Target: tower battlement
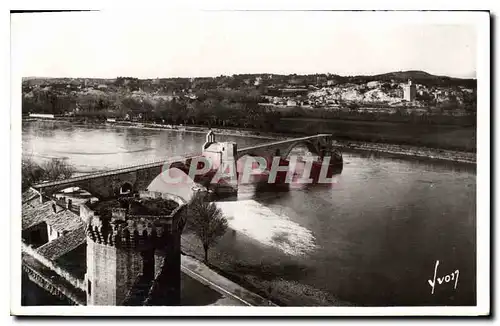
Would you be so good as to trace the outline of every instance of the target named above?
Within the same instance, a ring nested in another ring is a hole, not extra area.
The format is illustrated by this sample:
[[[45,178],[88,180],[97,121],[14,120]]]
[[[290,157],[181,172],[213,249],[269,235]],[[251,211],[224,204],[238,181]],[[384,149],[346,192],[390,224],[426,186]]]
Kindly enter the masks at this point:
[[[92,241],[106,245],[134,249],[142,249],[146,247],[156,248],[160,248],[164,246],[168,236],[173,233],[174,216],[168,215],[161,216],[147,215],[133,215],[125,214],[122,219],[109,220],[96,215],[94,217],[87,226],[87,235]]]
[[[81,205],[80,216],[86,225],[87,245],[87,305],[125,305],[141,303],[144,298],[136,296],[144,291],[136,289],[143,289],[151,286],[155,276],[160,270],[168,275],[168,287],[165,294],[173,305],[180,300],[180,237],[185,221],[185,202],[181,199],[152,192],[142,192],[138,198],[131,198],[119,199],[93,204],[88,203]]]
[[[164,247],[169,235],[173,233],[182,231],[183,223],[180,212],[184,207],[185,202],[181,198],[168,194],[163,194],[156,192],[142,191],[139,198],[147,202],[149,200],[168,200],[176,202],[179,205],[169,215],[155,215],[131,214],[127,208],[117,207],[111,207],[111,213],[106,216],[102,216],[97,210],[94,210],[85,204],[81,205],[80,214],[86,225],[86,235],[93,241],[100,244],[132,249],[156,248],[160,248]]]

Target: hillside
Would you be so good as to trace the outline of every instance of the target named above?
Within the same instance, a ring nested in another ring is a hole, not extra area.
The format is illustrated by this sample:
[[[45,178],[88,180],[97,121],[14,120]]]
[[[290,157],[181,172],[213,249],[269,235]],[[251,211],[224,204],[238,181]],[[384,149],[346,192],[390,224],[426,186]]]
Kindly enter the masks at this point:
[[[412,70],[410,71],[402,71],[386,73],[384,74],[374,75],[373,78],[380,79],[385,79],[390,78],[398,80],[419,79],[439,79],[445,76],[441,76],[433,75],[424,71]],[[447,77],[445,78],[449,78],[451,77]]]
[[[476,79],[472,78],[459,78],[434,75],[424,71],[416,70],[410,70],[408,71],[397,71],[374,75],[365,75],[343,76],[329,73],[302,75],[292,74],[288,75],[264,73],[250,74],[238,74],[230,76],[223,75],[216,77],[197,77],[193,78],[187,77],[155,78],[141,79],[130,77],[104,78],[82,77],[74,78],[64,77],[41,77],[35,76],[23,77],[23,83],[32,84],[67,83],[76,83],[81,84],[86,83],[95,83],[108,84],[117,82],[118,79],[135,80],[147,83],[158,83],[175,82],[196,81],[206,83],[212,81],[218,81],[230,79],[241,85],[249,80],[253,81],[260,78],[264,84],[278,85],[283,84],[304,85],[317,84],[319,80],[334,80],[340,83],[366,83],[372,81],[388,81],[405,82],[410,79],[417,83],[426,85],[428,84],[446,86],[452,86],[475,87],[476,83]]]
[[[401,82],[406,82],[410,79],[415,83],[430,87],[431,86],[455,87],[462,86],[460,87],[475,88],[476,86],[476,79],[470,78],[458,78],[446,76],[440,76],[431,74],[424,71],[414,70],[407,71],[390,72],[376,75],[365,75],[345,77],[340,77],[341,80],[346,81],[353,81],[357,83],[365,83],[370,81]]]
[[[47,113],[70,116],[77,115],[91,117],[164,121],[175,124],[212,124],[225,126],[262,128],[267,125],[269,129],[277,116],[290,117],[314,117],[363,120],[418,121],[438,123],[471,123],[475,121],[476,101],[476,81],[472,79],[460,79],[433,75],[422,71],[403,71],[371,76],[341,76],[329,74],[300,75],[252,74],[213,77],[141,79],[129,77],[105,78],[43,78],[31,77],[23,80],[23,113]],[[412,82],[415,95],[410,99],[403,97],[409,78]]]

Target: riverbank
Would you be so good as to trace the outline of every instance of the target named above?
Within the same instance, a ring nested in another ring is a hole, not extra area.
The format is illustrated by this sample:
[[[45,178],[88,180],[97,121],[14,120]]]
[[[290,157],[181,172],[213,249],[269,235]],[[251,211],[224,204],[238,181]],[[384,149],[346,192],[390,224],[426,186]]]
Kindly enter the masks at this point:
[[[224,296],[222,304],[235,306],[239,305],[254,306],[276,306],[274,303],[264,298],[233,282],[216,272],[201,261],[190,256],[182,255],[181,258],[181,269],[183,273],[218,292]]]
[[[470,152],[410,145],[379,142],[371,142],[355,140],[347,140],[337,139],[334,144],[338,148],[343,151],[361,151],[378,152],[407,157],[415,157],[448,161],[470,164],[476,164],[476,152]],[[141,129],[158,130],[158,129],[197,133],[207,133],[209,128],[205,127],[195,126],[170,125],[162,124],[121,121],[107,123],[99,123],[98,125],[107,125]],[[254,130],[236,129],[210,128],[216,135],[220,135],[257,138],[269,140],[276,140],[285,139],[293,137],[303,136],[305,134],[263,132]],[[60,120],[77,125],[97,125],[94,123],[83,123],[66,118],[45,119],[37,118],[23,118],[23,121],[49,121]]]
[[[476,164],[476,153],[449,150],[441,149],[437,149],[407,145],[402,145],[378,143],[372,143],[357,141],[338,141],[338,147],[344,150],[366,151],[371,152],[377,152],[403,156],[415,157],[422,158],[455,162],[469,164]]]
[[[329,293],[305,284],[296,281],[288,280],[278,277],[268,270],[274,266],[260,268],[258,273],[255,269],[250,273],[246,267],[245,260],[241,260],[234,256],[221,251],[214,247],[209,250],[209,261],[206,265],[217,273],[250,291],[273,302],[279,306],[351,306],[351,304],[339,300]],[[194,235],[189,233],[183,233],[181,241],[181,248],[184,255],[192,257],[198,261],[203,261],[204,253],[202,246]],[[226,232],[235,232],[231,229]]]

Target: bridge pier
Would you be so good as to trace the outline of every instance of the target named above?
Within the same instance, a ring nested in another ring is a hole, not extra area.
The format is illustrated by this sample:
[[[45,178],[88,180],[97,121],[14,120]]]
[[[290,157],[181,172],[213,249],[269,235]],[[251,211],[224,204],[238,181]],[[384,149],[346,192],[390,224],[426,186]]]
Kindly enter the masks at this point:
[[[206,186],[209,189],[213,190],[218,197],[232,197],[237,195],[238,189],[238,173],[236,164],[237,152],[237,144],[233,142],[215,142],[215,137],[209,133],[207,136],[207,141],[202,148],[202,156],[211,163],[210,170],[207,174],[211,179]]]

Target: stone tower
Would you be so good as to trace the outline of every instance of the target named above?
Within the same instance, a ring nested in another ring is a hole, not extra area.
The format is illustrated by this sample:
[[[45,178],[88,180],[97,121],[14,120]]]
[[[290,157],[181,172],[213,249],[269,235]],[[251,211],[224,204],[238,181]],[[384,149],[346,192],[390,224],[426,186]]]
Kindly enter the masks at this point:
[[[411,79],[409,79],[408,82],[408,84],[404,85],[403,89],[404,93],[404,100],[409,101],[407,102],[412,102],[415,100],[416,96],[416,85],[412,83]]]
[[[181,198],[176,198],[181,204],[168,216],[130,215],[125,208],[114,208],[110,216],[101,216],[86,206],[82,204],[80,214],[86,223],[87,245],[87,305],[143,305],[151,301],[151,291],[153,286],[158,279],[162,280],[161,289],[156,288],[157,296],[162,298],[158,304],[165,305],[178,305],[180,300],[180,235],[184,226],[183,213],[185,206]],[[162,194],[148,192],[143,192],[140,197],[158,197]]]

